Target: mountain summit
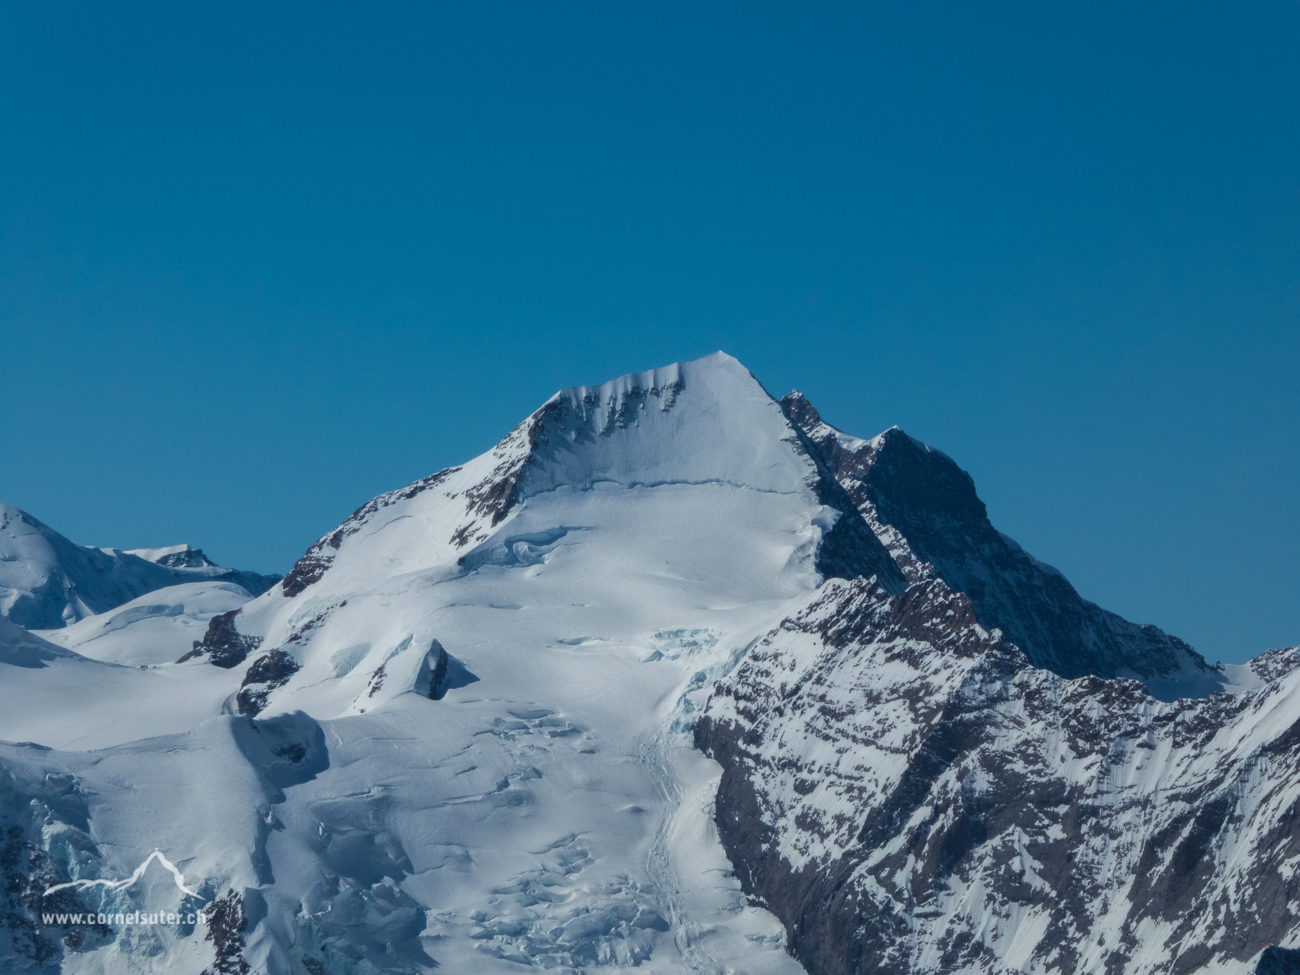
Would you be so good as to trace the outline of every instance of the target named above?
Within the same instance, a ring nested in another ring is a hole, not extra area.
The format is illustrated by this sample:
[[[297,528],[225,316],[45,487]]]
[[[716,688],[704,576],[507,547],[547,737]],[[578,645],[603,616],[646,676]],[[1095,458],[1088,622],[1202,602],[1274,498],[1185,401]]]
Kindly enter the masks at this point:
[[[311,546],[286,577],[255,597],[227,582],[168,586],[36,637],[9,623],[0,628],[0,739],[0,782],[4,870],[0,968],[319,973],[587,971],[601,967],[771,975],[1245,972],[1284,961],[1300,933],[1289,907],[1300,846],[1293,813],[1300,762],[1300,651],[1271,651],[1242,669],[1214,670],[1179,639],[1105,612],[991,526],[971,480],[949,457],[895,428],[867,441],[829,427],[800,393],[776,401],[737,360],[722,354],[556,393],[485,454],[373,499]],[[90,910],[82,880],[130,878],[155,850],[177,865],[220,922],[209,931],[159,929],[147,939],[110,922],[77,934],[41,913],[41,890],[57,886],[66,911]],[[155,571],[208,571],[201,554],[182,548],[119,553]]]

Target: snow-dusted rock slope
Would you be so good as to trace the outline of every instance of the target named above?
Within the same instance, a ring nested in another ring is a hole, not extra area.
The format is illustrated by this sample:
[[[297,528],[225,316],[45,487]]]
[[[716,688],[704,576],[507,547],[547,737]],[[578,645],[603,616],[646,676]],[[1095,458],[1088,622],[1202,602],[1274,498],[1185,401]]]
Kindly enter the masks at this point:
[[[829,583],[758,642],[737,670],[719,683],[696,729],[696,743],[725,767],[717,811],[724,844],[749,893],[780,916],[791,934],[791,948],[812,973],[1018,972],[1131,973],[1250,972],[1264,948],[1298,943],[1296,866],[1300,861],[1300,650],[1274,651],[1254,663],[1266,682],[1254,691],[1161,703],[1133,680],[1072,679],[1032,667],[1019,649],[979,625],[970,600],[935,579],[916,584],[900,599],[858,580]]]
[[[896,432],[862,442],[826,427],[802,398],[776,402],[735,359],[722,355],[558,393],[485,455],[373,500],[311,547],[282,581],[253,600],[220,580],[151,593],[55,632],[0,628],[0,738],[25,744],[0,745],[0,971],[307,973],[579,971],[618,965],[654,972],[1084,971],[1249,970],[1267,944],[1291,944],[1288,773],[1290,724],[1299,717],[1290,654],[1274,654],[1233,676],[1211,668],[1179,640],[1103,612],[989,526],[968,479],[946,458]],[[119,924],[133,910],[183,910],[198,904],[212,912],[208,924]],[[105,913],[90,926],[44,920],[50,910]]]

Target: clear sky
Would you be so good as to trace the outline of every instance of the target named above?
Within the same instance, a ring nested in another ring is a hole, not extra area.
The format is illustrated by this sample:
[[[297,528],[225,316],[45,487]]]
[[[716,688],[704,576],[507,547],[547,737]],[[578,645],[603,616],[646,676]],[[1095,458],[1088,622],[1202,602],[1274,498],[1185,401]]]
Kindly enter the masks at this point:
[[[10,3],[0,10],[0,494],[81,543],[129,547],[191,542],[225,565],[279,572],[369,497],[486,450],[556,389],[726,349],[778,395],[798,386],[833,424],[865,436],[895,424],[946,451],[973,475],[995,523],[1104,606],[1184,636],[1210,658],[1237,661],[1300,636],[1300,2],[1238,3],[609,3],[531,0],[519,3]]]

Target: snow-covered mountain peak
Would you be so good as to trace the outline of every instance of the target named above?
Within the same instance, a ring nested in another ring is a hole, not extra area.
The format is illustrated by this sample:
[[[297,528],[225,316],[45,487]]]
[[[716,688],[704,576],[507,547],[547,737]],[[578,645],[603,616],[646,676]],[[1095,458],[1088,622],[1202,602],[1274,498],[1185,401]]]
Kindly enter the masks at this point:
[[[78,545],[24,511],[11,505],[0,504],[0,616],[31,629],[56,629],[111,609],[146,593],[166,587],[207,579],[233,582],[252,593],[262,593],[277,581],[277,577],[216,566],[199,550],[184,546],[127,552],[115,549]]]
[[[187,544],[179,544],[165,547],[130,549],[125,554],[133,555],[154,563],[171,567],[197,568],[217,565],[205,555],[202,549],[195,548]]]
[[[792,498],[830,544],[813,544],[822,555],[817,568],[827,575],[881,575],[887,585],[902,585],[902,576],[838,483],[808,449],[803,437],[760,383],[733,357],[719,352],[701,359],[628,375],[600,385],[571,387],[556,393],[491,450],[459,467],[448,469],[367,503],[340,527],[319,540],[287,575],[280,593],[293,599],[318,582],[341,556],[383,560],[384,573],[432,570],[435,566],[482,564],[474,549],[495,544],[492,539],[530,498],[578,492],[712,486]],[[407,518],[401,532],[378,539],[385,526]],[[547,525],[546,532],[560,531],[561,525]]]
[[[892,445],[896,449],[907,449],[917,451],[926,454],[935,454],[955,465],[945,453],[932,445],[908,434],[901,426],[895,424],[867,441],[878,451]]]
[[[796,437],[775,401],[739,361],[721,352],[700,359],[623,377],[599,386],[572,387],[556,394],[535,414],[531,437],[531,453],[521,485],[525,496],[563,486],[585,488],[598,481],[639,484],[724,482],[766,491],[789,492],[802,490],[814,466],[790,446]]]

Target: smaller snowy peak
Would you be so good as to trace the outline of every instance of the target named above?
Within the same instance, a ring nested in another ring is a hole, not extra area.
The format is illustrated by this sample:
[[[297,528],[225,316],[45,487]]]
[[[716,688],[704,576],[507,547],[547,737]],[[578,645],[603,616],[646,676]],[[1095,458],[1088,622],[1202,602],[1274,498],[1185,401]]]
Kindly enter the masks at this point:
[[[225,567],[211,560],[202,549],[185,544],[164,547],[133,549],[117,554],[136,557],[176,571],[178,575],[177,583],[182,584],[202,579],[231,583],[244,589],[255,596],[267,591],[281,579],[280,575],[258,573]],[[113,554],[118,550],[102,549],[107,554]]]
[[[255,595],[268,590],[280,577],[221,567],[208,560],[200,550],[184,546],[131,552],[78,545],[23,510],[0,503],[0,616],[30,629],[56,629],[122,605],[146,593],[179,584],[209,579],[233,582]],[[153,554],[154,558],[141,557],[141,551]]]
[[[204,553],[202,549],[194,548],[187,544],[155,548],[145,548],[126,550],[126,554],[133,555],[157,564],[175,568],[199,568],[217,566]]]
[[[864,442],[878,450],[891,443],[896,445],[904,444],[913,449],[929,454],[934,454],[951,462],[947,454],[930,444],[917,438],[911,436],[899,426],[895,424],[886,430]]]

